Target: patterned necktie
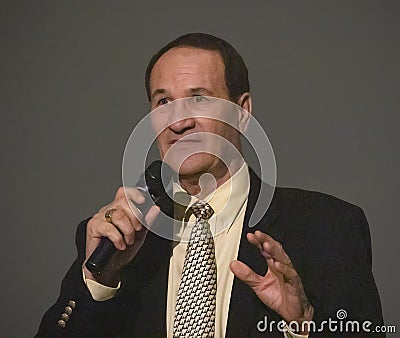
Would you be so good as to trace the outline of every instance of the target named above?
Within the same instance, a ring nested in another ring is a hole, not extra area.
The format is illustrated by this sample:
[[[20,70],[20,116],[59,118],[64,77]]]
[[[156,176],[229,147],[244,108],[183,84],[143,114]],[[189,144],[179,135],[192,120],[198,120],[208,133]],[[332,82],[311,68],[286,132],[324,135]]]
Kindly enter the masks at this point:
[[[217,276],[214,241],[210,230],[210,226],[207,220],[212,216],[213,210],[209,204],[203,201],[198,201],[192,207],[192,211],[196,217],[196,221],[191,233],[186,252],[181,281],[179,286],[176,307],[174,324],[173,337],[198,338],[210,338],[214,337],[215,329],[215,314],[216,302]]]

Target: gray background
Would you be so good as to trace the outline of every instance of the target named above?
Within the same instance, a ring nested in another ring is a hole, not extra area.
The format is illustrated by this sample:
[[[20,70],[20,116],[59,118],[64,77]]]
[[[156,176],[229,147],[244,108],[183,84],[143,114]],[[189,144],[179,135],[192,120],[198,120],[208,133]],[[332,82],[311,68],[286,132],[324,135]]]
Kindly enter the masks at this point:
[[[399,325],[398,219],[396,215],[399,201],[399,78],[400,74],[399,23],[399,1],[230,1],[225,3],[202,1],[197,3],[126,1],[103,2],[71,1],[2,2],[0,6],[1,75],[0,95],[1,109],[1,228],[2,294],[1,337],[28,337],[34,335],[43,312],[56,300],[61,279],[75,256],[73,240],[77,223],[111,200],[121,181],[121,160],[125,143],[132,129],[148,108],[143,83],[144,69],[151,55],[170,40],[186,32],[201,31],[218,35],[232,43],[244,57],[249,69],[256,116],[266,129],[276,153],[279,185],[295,186],[329,193],[361,206],[369,219],[374,251],[373,269],[380,292],[387,324]]]

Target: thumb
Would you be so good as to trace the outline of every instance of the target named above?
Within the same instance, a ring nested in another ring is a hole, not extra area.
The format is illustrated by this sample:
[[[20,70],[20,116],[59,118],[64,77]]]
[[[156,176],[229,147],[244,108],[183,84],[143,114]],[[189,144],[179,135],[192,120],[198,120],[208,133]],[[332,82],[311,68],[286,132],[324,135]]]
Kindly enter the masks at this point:
[[[245,283],[252,288],[256,287],[260,282],[260,278],[262,277],[255,272],[248,266],[242,262],[237,260],[230,262],[230,269],[235,276],[243,282]]]
[[[159,206],[155,205],[153,205],[149,210],[146,215],[145,218],[146,224],[149,226],[153,225],[152,224],[155,220],[156,219],[160,212],[160,210]]]

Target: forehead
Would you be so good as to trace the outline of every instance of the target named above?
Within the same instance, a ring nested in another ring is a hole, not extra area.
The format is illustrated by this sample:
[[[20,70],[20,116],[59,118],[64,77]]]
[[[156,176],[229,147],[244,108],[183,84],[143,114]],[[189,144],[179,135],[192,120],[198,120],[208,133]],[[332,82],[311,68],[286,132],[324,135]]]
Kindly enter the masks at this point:
[[[225,67],[221,56],[218,51],[213,51],[189,47],[176,47],[171,49],[161,56],[154,66],[150,78],[150,86],[152,91],[157,88],[172,89],[177,86],[183,85],[192,86],[204,86],[204,85],[221,87],[221,89],[226,89],[225,82]]]

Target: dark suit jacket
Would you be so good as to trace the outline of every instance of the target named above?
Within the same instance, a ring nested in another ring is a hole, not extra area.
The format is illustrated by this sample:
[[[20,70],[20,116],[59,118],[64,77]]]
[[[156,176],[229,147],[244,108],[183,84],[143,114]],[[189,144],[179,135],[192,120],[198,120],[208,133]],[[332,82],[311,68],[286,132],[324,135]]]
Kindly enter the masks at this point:
[[[272,202],[262,220],[252,229],[247,225],[257,198],[265,198],[259,194],[262,183],[255,174],[251,172],[251,184],[238,258],[260,274],[266,274],[267,264],[257,248],[248,243],[245,235],[258,229],[269,234],[282,244],[293,263],[302,281],[308,298],[315,310],[314,320],[318,323],[328,319],[337,320],[336,314],[339,309],[344,309],[348,315],[347,319],[373,322],[370,328],[383,323],[380,300],[371,269],[372,265],[370,235],[366,218],[360,208],[330,196],[315,192],[286,188],[276,188]],[[85,242],[86,220],[78,226],[76,241],[78,256],[63,280],[59,298],[43,317],[36,337],[136,337],[141,338],[166,337],[166,306],[168,273],[172,242],[149,232],[144,245],[132,262],[125,270],[121,288],[115,297],[107,301],[99,302],[93,300],[82,279],[81,267],[85,257]],[[256,337],[284,337],[278,330],[261,332],[256,327],[260,321],[278,321],[282,319],[262,303],[248,286],[235,278],[232,291],[228,319],[226,337],[233,338]],[[69,300],[74,300],[76,305],[65,328],[58,328],[57,323]],[[310,336],[335,337],[351,336],[344,333],[329,333],[325,324],[323,333],[311,333]]]

